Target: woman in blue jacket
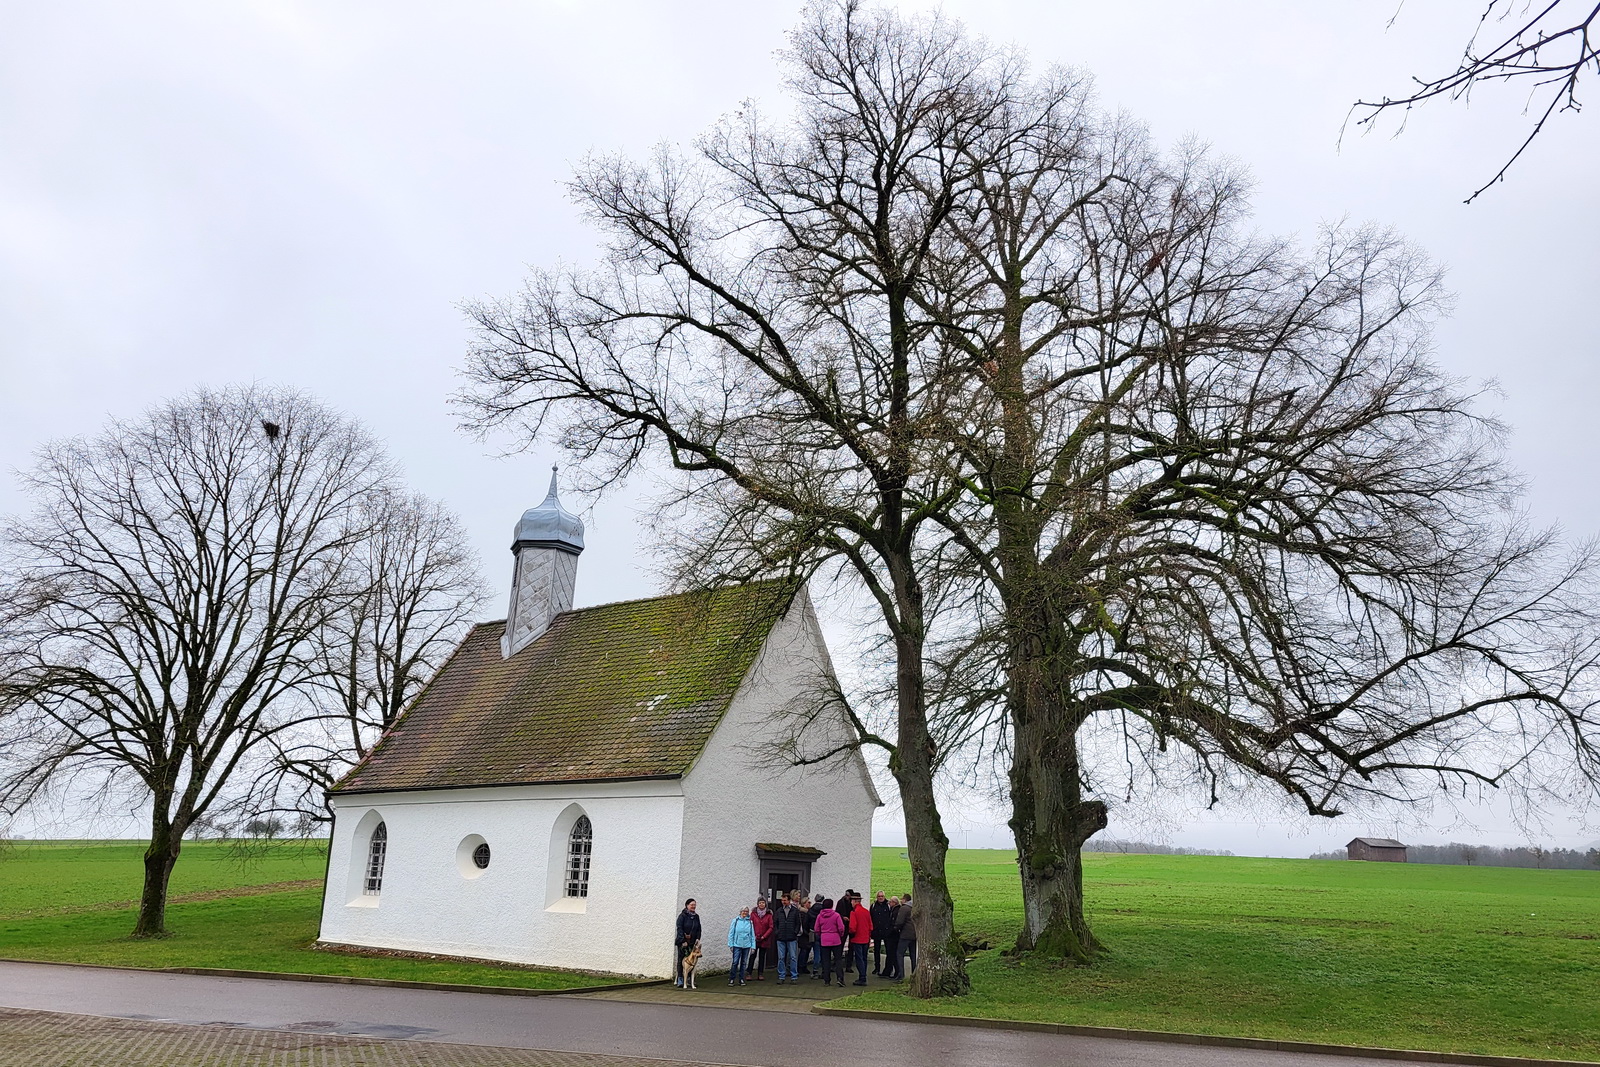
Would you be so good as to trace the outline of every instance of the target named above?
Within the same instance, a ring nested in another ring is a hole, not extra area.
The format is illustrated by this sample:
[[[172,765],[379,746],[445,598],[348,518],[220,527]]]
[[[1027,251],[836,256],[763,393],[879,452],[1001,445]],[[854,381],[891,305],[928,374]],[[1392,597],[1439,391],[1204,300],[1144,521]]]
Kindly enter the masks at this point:
[[[756,942],[754,927],[749,908],[744,907],[730,925],[728,941],[732,956],[729,985],[745,985],[744,972],[750,953],[754,949]]]

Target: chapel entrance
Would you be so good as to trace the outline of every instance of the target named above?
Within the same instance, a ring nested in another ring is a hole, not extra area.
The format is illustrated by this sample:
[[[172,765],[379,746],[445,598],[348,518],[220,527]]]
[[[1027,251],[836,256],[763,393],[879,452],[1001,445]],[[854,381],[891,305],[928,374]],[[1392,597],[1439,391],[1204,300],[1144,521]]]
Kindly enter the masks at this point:
[[[760,859],[759,894],[769,900],[776,900],[781,893],[810,894],[812,865],[815,860],[825,854],[822,850],[805,846],[758,843],[755,847]]]

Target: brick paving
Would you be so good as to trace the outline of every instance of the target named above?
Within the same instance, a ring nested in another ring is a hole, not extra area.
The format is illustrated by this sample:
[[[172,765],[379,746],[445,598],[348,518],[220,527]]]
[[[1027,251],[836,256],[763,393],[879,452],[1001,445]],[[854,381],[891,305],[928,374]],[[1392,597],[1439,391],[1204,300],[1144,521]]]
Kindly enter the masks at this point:
[[[402,1041],[220,1026],[203,1026],[0,1008],[0,1067],[705,1067],[676,1061],[414,1041]]]

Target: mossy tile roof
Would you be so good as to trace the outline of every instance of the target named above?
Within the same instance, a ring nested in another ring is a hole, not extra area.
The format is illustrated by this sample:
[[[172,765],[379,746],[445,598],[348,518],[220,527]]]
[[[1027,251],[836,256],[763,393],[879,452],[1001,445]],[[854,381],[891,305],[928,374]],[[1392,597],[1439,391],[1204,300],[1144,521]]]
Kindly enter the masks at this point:
[[[504,621],[476,625],[420,696],[369,754],[333,790],[347,793],[501,785],[678,777],[687,772],[702,750],[772,628],[794,597],[794,583],[771,581],[568,611],[556,617],[547,633],[507,660],[500,655]]]

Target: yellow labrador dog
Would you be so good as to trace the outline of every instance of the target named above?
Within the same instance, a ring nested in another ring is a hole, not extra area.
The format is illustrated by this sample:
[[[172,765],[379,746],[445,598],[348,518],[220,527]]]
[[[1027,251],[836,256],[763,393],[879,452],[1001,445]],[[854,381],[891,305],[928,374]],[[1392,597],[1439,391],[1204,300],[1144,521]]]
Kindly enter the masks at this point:
[[[681,964],[683,987],[687,989],[698,989],[695,980],[695,975],[702,952],[700,940],[696,940],[690,952],[683,957]]]

